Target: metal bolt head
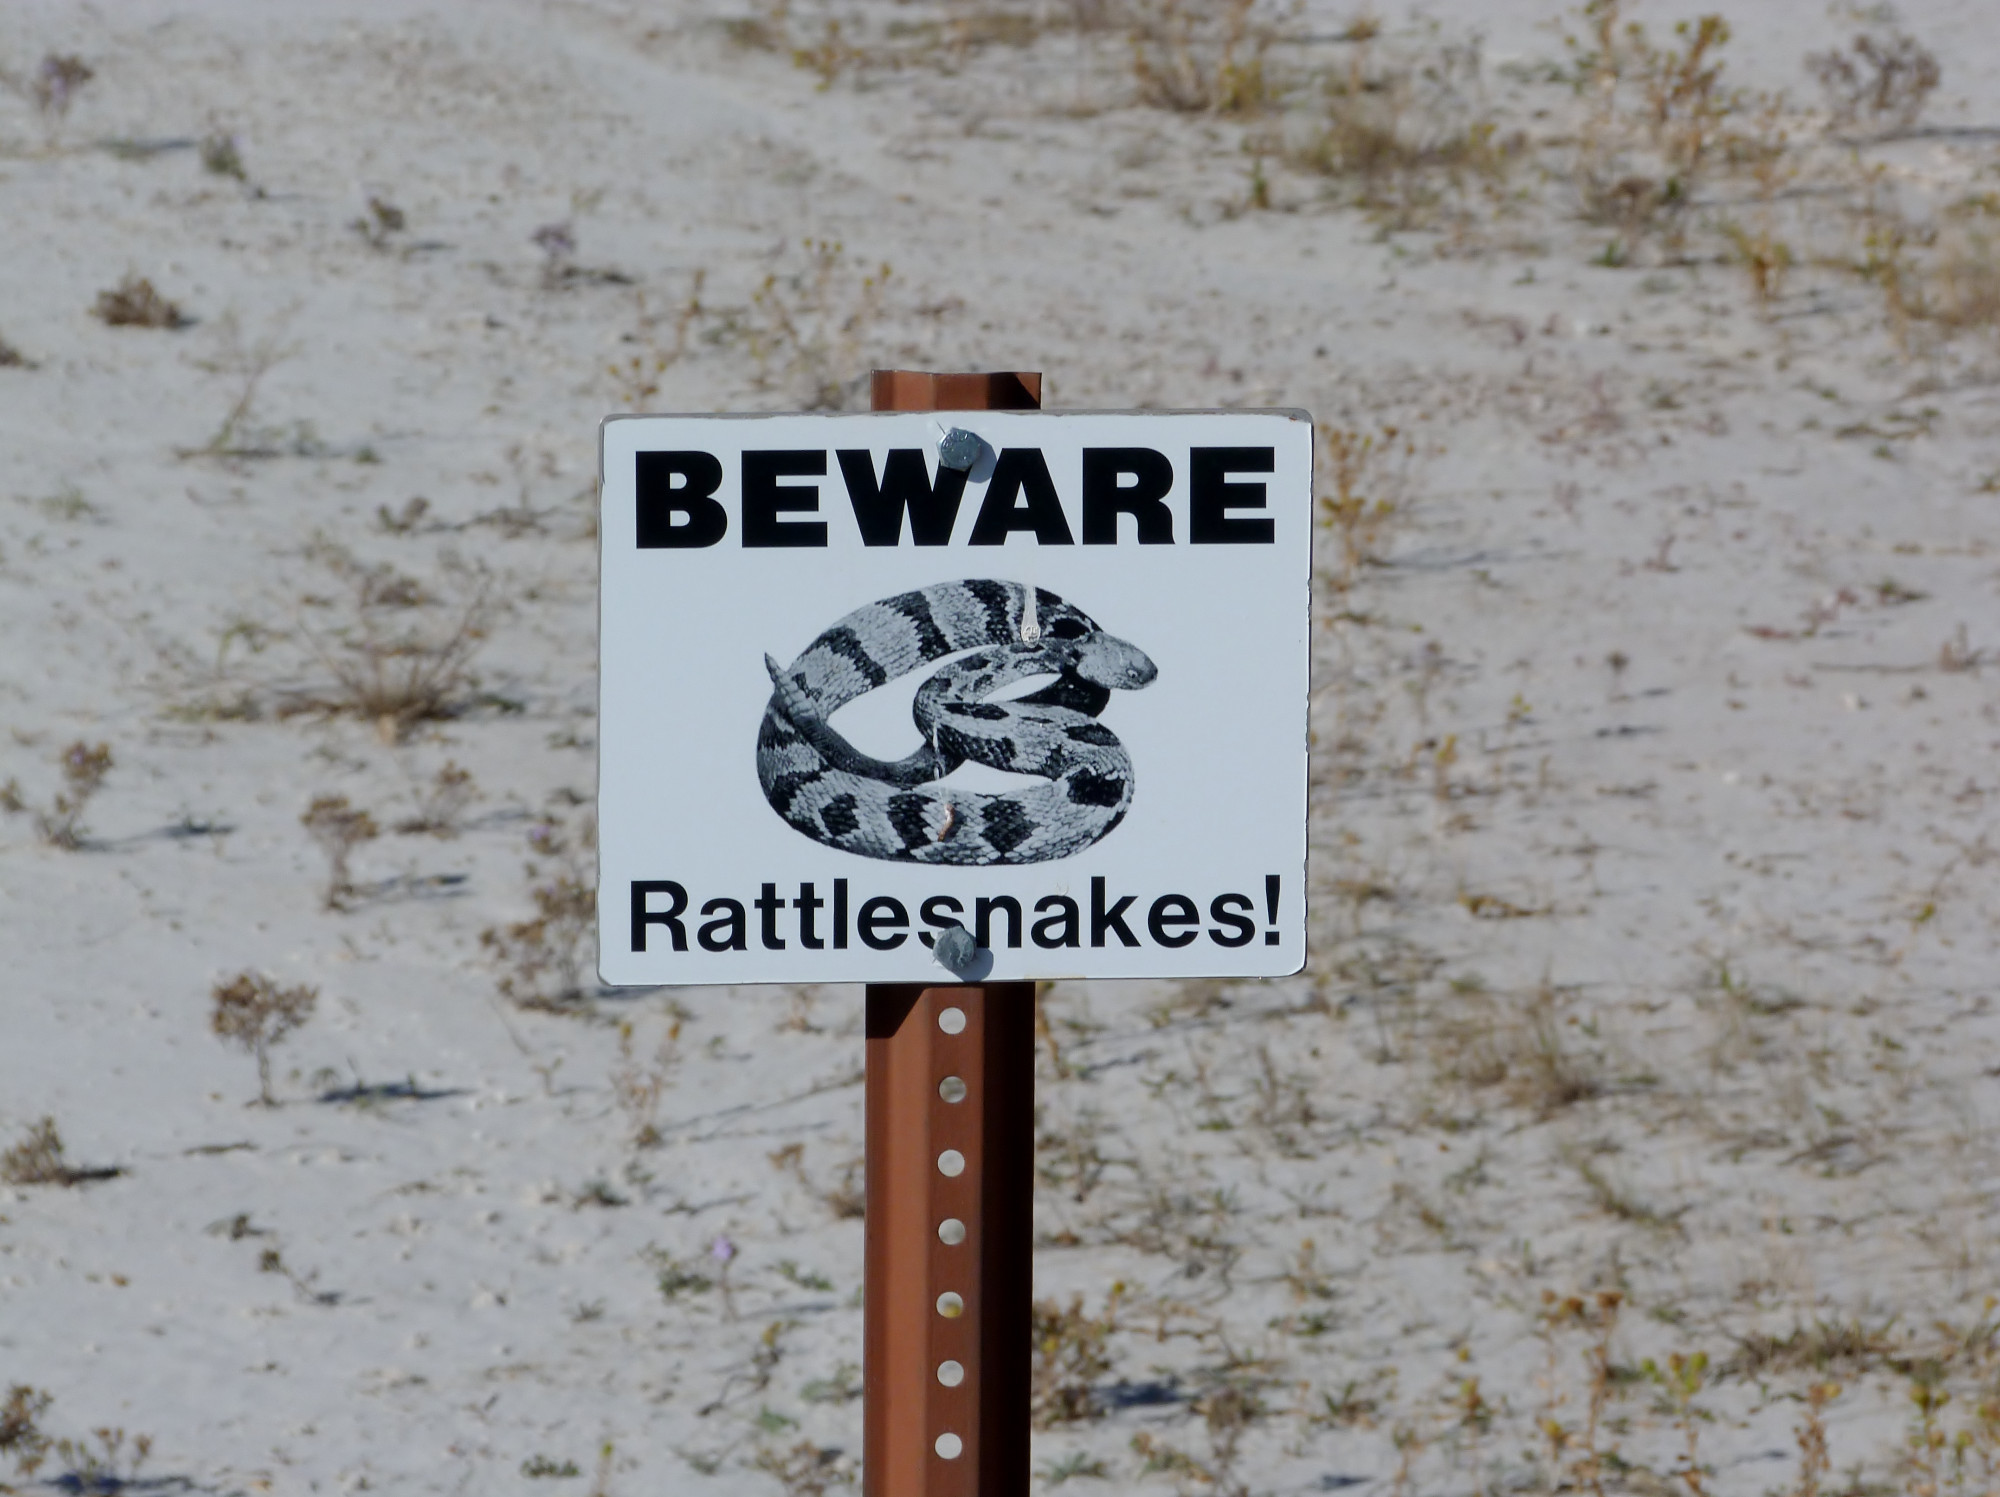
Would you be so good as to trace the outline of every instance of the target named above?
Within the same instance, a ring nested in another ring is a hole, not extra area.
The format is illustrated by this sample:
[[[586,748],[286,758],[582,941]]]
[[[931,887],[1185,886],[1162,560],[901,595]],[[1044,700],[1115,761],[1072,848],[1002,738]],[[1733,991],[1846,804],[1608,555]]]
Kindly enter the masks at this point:
[[[953,426],[940,440],[938,454],[940,467],[960,471],[969,471],[978,461],[983,445],[982,441],[974,432]]]
[[[936,940],[935,949],[936,960],[949,970],[956,972],[967,968],[976,960],[979,948],[973,936],[961,926],[955,925],[940,933]]]

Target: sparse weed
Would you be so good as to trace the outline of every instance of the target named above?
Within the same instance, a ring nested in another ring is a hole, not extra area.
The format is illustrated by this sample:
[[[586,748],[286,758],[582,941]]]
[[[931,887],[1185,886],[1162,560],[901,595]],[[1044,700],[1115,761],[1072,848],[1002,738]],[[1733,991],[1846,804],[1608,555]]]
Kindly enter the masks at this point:
[[[799,1440],[786,1447],[762,1442],[746,1463],[751,1469],[772,1477],[780,1483],[787,1497],[822,1497],[831,1489],[855,1486],[858,1474],[854,1462],[837,1447],[822,1447],[809,1440]]]
[[[1671,1353],[1664,1367],[1649,1357],[1640,1364],[1641,1375],[1661,1390],[1666,1408],[1682,1436],[1684,1451],[1681,1467],[1672,1474],[1685,1484],[1692,1497],[1703,1497],[1709,1472],[1701,1465],[1699,1457],[1699,1426],[1712,1416],[1697,1406],[1696,1401],[1706,1385],[1709,1365],[1706,1353],[1698,1351],[1690,1355]]]
[[[0,87],[16,94],[34,108],[42,123],[48,145],[53,148],[63,123],[79,93],[95,76],[94,70],[78,55],[50,53],[45,55],[32,72],[24,77],[0,67]]]
[[[632,278],[619,271],[582,265],[576,262],[577,242],[573,221],[564,220],[539,227],[529,238],[542,252],[544,257],[540,275],[542,289],[551,291],[591,284],[628,285]]]
[[[29,1127],[17,1144],[0,1154],[0,1182],[17,1186],[53,1185],[67,1187],[115,1178],[123,1173],[121,1168],[77,1166],[69,1163],[63,1141],[53,1118],[46,1116]],[[4,1441],[0,1441],[0,1451],[6,1448]],[[0,1422],[0,1432],[4,1432],[4,1422]]]
[[[1209,5],[1192,0],[1131,0],[1126,18],[1134,79],[1142,103],[1185,112],[1232,114],[1256,110],[1270,101],[1271,91],[1266,76],[1267,55],[1276,37],[1274,23],[1260,13],[1261,0],[1223,0]]]
[[[1364,566],[1382,563],[1391,528],[1405,513],[1411,468],[1417,453],[1415,441],[1391,424],[1370,431],[1321,424],[1316,431],[1324,461],[1314,466],[1324,477],[1316,506],[1318,523],[1336,540],[1339,555],[1331,568],[1322,571],[1323,578],[1338,594],[1350,590]]]
[[[674,1302],[684,1294],[706,1292],[714,1287],[714,1279],[691,1262],[677,1258],[663,1249],[649,1247],[640,1255],[654,1268],[656,1287],[667,1302]]]
[[[54,1441],[41,1430],[39,1421],[53,1403],[52,1396],[31,1386],[18,1384],[10,1387],[6,1401],[0,1408],[0,1453],[14,1461],[17,1477],[31,1480],[41,1467]]]
[[[181,458],[234,461],[320,455],[322,448],[308,426],[298,424],[288,430],[253,424],[251,419],[263,383],[273,368],[293,357],[298,347],[284,342],[277,332],[270,333],[252,343],[246,343],[234,312],[224,314],[219,321],[219,349],[213,357],[195,361],[198,367],[236,382],[236,395],[215,432],[201,447],[179,449]]]
[[[1796,1497],[1819,1497],[1822,1483],[1831,1472],[1824,1410],[1841,1391],[1839,1384],[1815,1381],[1806,1391],[1804,1416],[1794,1430],[1800,1453],[1800,1468]]]
[[[657,1126],[657,1109],[669,1079],[680,1062],[679,1045],[685,1014],[675,1012],[663,1034],[650,1064],[641,1064],[635,1054],[632,1023],[628,1021],[619,1026],[619,1062],[610,1075],[614,1101],[626,1120],[629,1141],[635,1149],[656,1147],[663,1141]]]
[[[1501,132],[1483,94],[1481,57],[1476,43],[1441,43],[1388,47],[1374,22],[1355,22],[1346,30],[1346,62],[1315,73],[1303,134],[1296,124],[1286,132],[1288,161],[1345,189],[1345,197],[1390,229],[1418,229],[1444,225],[1461,234],[1470,227],[1467,210],[1455,206],[1453,194],[1475,183],[1499,185],[1521,144]]]
[[[816,1183],[806,1173],[803,1162],[804,1144],[793,1143],[773,1152],[768,1158],[774,1168],[790,1175],[807,1193],[827,1206],[837,1220],[860,1219],[865,1215],[866,1199],[863,1161],[857,1157],[841,1165],[833,1184],[825,1186]]]
[[[407,227],[407,218],[403,210],[381,197],[372,195],[368,198],[363,214],[350,222],[349,227],[373,249],[384,251],[394,248]]]
[[[354,847],[380,836],[379,828],[369,812],[351,805],[346,796],[323,794],[314,798],[299,820],[328,859],[328,876],[323,896],[324,908],[339,911],[358,892],[351,875],[350,860]]]
[[[115,764],[108,744],[91,745],[79,739],[66,747],[57,759],[65,785],[46,809],[32,812],[37,835],[47,846],[74,851],[86,846],[89,837],[82,821],[88,805]],[[0,786],[0,811],[17,814],[31,810],[16,781],[10,779]]]
[[[454,838],[461,833],[465,813],[481,794],[470,772],[453,761],[448,761],[438,771],[430,783],[418,789],[416,809],[412,815],[396,823],[394,830],[401,835],[428,835],[442,839]]]
[[[1820,86],[1827,101],[1829,128],[1840,130],[1857,127],[1908,129],[1915,125],[1942,76],[1937,57],[1906,32],[1858,34],[1845,52],[1836,49],[1807,55],[1805,69]]]
[[[384,743],[398,743],[416,724],[459,716],[470,706],[477,680],[470,669],[495,612],[492,574],[447,553],[440,566],[437,592],[387,564],[365,565],[339,546],[321,543],[311,553],[347,591],[344,600],[309,593],[302,602],[316,610],[339,609],[330,625],[301,610],[298,634],[326,680],[281,691],[279,713],[351,716],[372,724]]]
[[[768,273],[752,298],[751,313],[742,331],[757,367],[760,386],[790,389],[812,410],[840,408],[847,404],[854,381],[851,371],[865,365],[860,352],[871,335],[892,270],[885,262],[872,271],[853,266],[840,243],[827,240],[805,240],[796,263]]]
[[[129,1438],[123,1428],[99,1427],[85,1437],[49,1436],[40,1423],[54,1402],[52,1396],[29,1385],[13,1385],[0,1409],[0,1452],[14,1461],[17,1477],[43,1486],[36,1476],[52,1455],[64,1470],[46,1486],[64,1491],[90,1494],[123,1492],[140,1484],[140,1473],[150,1457],[154,1441],[147,1434]]]
[[[1073,1296],[1067,1308],[1052,1300],[1035,1301],[1030,1317],[1033,1346],[1031,1416],[1035,1427],[1042,1429],[1102,1416],[1095,1385],[1110,1371],[1109,1338],[1115,1332],[1118,1309],[1125,1291],[1122,1283],[1113,1285],[1101,1316],[1085,1313],[1082,1295]]]
[[[259,1103],[267,1108],[277,1105],[271,1089],[270,1050],[310,1019],[317,1004],[318,989],[305,985],[284,986],[262,972],[244,971],[212,988],[211,1028],[217,1037],[252,1054],[256,1061],[260,1088]]]
[[[586,818],[574,833],[555,820],[540,824],[528,835],[533,858],[527,866],[534,917],[485,930],[479,939],[492,960],[502,968],[499,992],[522,1007],[569,1013],[578,1012],[583,1000],[586,951],[595,929],[596,909],[592,856],[595,846],[595,823]]]
[[[202,139],[199,146],[199,159],[204,170],[210,174],[242,182],[247,181],[247,174],[235,136],[224,131],[214,131]]]
[[[636,325],[622,340],[637,346],[637,351],[607,367],[621,410],[641,412],[659,395],[661,378],[687,355],[690,337],[705,314],[701,299],[706,271],[694,271],[687,297],[671,315],[649,312],[643,291],[636,296]]]
[[[1523,994],[1496,996],[1478,988],[1457,993],[1458,1002],[1436,1018],[1432,1032],[1432,1058],[1441,1078],[1472,1089],[1499,1088],[1509,1102],[1545,1118],[1602,1094],[1605,1086],[1595,1061],[1568,1038],[1556,991],[1546,984]]]
[[[93,315],[110,327],[135,327],[170,330],[177,330],[189,325],[190,321],[176,304],[160,294],[148,279],[129,273],[117,287],[100,292],[92,308]]]

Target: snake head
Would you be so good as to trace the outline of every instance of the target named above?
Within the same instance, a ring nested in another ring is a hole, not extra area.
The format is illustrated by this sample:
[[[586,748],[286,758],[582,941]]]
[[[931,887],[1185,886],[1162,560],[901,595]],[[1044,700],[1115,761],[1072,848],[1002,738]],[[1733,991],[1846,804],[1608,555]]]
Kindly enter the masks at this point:
[[[1149,684],[1157,677],[1157,667],[1149,657],[1135,646],[1114,636],[1099,633],[1086,638],[1078,649],[1074,672],[1084,680],[1102,687],[1120,689],[1137,689]]]

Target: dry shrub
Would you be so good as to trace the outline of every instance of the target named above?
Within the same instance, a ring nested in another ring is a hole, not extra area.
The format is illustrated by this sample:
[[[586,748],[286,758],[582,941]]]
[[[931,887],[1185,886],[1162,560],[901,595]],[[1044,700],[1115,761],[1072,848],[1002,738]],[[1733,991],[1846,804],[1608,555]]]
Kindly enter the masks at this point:
[[[73,1173],[66,1160],[64,1146],[53,1118],[45,1117],[30,1127],[19,1142],[0,1156],[0,1179],[11,1185],[24,1186],[49,1184],[68,1185],[73,1183]]]
[[[610,1078],[614,1102],[626,1118],[630,1140],[634,1148],[655,1148],[664,1141],[657,1127],[657,1109],[667,1084],[680,1059],[679,1044],[686,1013],[675,1011],[649,1065],[639,1062],[633,1042],[634,1026],[628,1021],[619,1026],[619,1064],[612,1070]]]
[[[1354,585],[1363,566],[1382,563],[1387,536],[1405,510],[1411,467],[1417,454],[1415,441],[1395,426],[1384,423],[1372,431],[1321,424],[1316,428],[1323,459],[1315,468],[1323,477],[1316,507],[1318,523],[1337,541],[1338,560],[1322,573],[1337,592],[1345,592]]]
[[[821,1447],[808,1440],[801,1440],[786,1448],[764,1445],[753,1454],[747,1463],[749,1467],[777,1479],[788,1497],[822,1497],[833,1488],[854,1486],[858,1473],[855,1463],[836,1447]]]
[[[554,820],[539,824],[528,836],[533,857],[526,866],[534,917],[483,931],[480,944],[502,971],[498,984],[501,994],[523,1007],[555,1012],[577,1012],[585,995],[586,955],[595,931],[596,913],[594,867],[595,823],[587,817],[574,834]]]
[[[1111,1370],[1108,1340],[1116,1328],[1116,1316],[1124,1291],[1123,1284],[1114,1284],[1102,1315],[1092,1316],[1084,1311],[1082,1295],[1073,1296],[1067,1308],[1054,1299],[1035,1301],[1030,1317],[1033,1348],[1031,1407],[1033,1426],[1039,1429],[1101,1417],[1104,1411],[1095,1385]]]
[[[859,1220],[865,1216],[866,1204],[864,1161],[857,1156],[839,1167],[840,1172],[834,1183],[824,1187],[817,1184],[807,1175],[803,1162],[805,1145],[793,1142],[767,1156],[774,1168],[789,1175],[810,1195],[821,1201],[838,1220]]]
[[[621,362],[608,366],[621,410],[641,411],[659,395],[661,378],[688,354],[689,339],[705,314],[701,296],[706,277],[704,269],[693,272],[689,293],[681,305],[671,313],[649,312],[643,291],[636,296],[636,326],[623,340],[640,348]]]
[[[254,1054],[258,1070],[261,1106],[276,1106],[271,1089],[270,1050],[310,1019],[316,1006],[318,990],[307,985],[283,986],[265,974],[246,970],[212,989],[211,1029],[219,1038]]]
[[[1474,1090],[1498,1088],[1509,1103],[1545,1118],[1602,1094],[1605,1084],[1593,1059],[1570,1043],[1555,989],[1545,985],[1522,995],[1495,996],[1477,988],[1457,993],[1457,1003],[1442,1011],[1432,1030],[1432,1060],[1444,1080]]]
[[[71,1164],[67,1158],[64,1144],[53,1118],[45,1117],[28,1128],[18,1143],[0,1156],[0,1181],[21,1186],[50,1184],[67,1187],[116,1178],[124,1173],[122,1168],[114,1166],[83,1166]]]
[[[190,324],[177,305],[160,294],[148,279],[128,274],[117,287],[99,293],[92,310],[94,315],[109,326],[119,327],[125,326],[175,330]]]
[[[429,835],[442,839],[454,838],[460,834],[465,813],[480,796],[480,792],[470,772],[452,760],[439,769],[430,784],[418,792],[415,813],[395,824],[395,832],[404,835]]]
[[[1723,1369],[1729,1375],[1762,1380],[1775,1374],[1801,1372],[1823,1373],[1843,1368],[1852,1376],[1861,1376],[1894,1361],[1900,1349],[1888,1325],[1869,1327],[1857,1320],[1849,1322],[1821,1320],[1809,1325],[1799,1324],[1783,1336],[1757,1332],[1740,1339],[1738,1352]]]
[[[13,345],[0,336],[0,368],[22,368],[31,367],[28,359]]]
[[[46,1458],[53,1441],[41,1430],[39,1422],[53,1402],[52,1396],[31,1386],[18,1384],[10,1387],[6,1401],[0,1408],[0,1454],[9,1457],[15,1464],[17,1477],[32,1479]]]
[[[24,78],[0,66],[0,87],[16,94],[32,106],[40,117],[51,145],[80,90],[95,76],[94,72],[78,55],[50,53],[44,56],[33,72]]]
[[[361,843],[379,837],[379,829],[369,812],[351,805],[345,795],[321,795],[315,797],[299,820],[327,856],[329,870],[323,905],[328,910],[340,910],[357,891],[352,879],[349,862],[353,849]]]
[[[115,763],[107,743],[93,746],[79,739],[63,749],[58,761],[65,785],[47,809],[33,812],[37,835],[49,846],[70,850],[81,848],[88,838],[82,820],[86,807]],[[14,779],[0,786],[0,811],[19,814],[30,809]]]
[[[1272,89],[1266,75],[1267,55],[1277,36],[1270,20],[1258,13],[1260,0],[1131,0],[1128,17],[1133,72],[1141,101],[1149,105],[1186,112],[1233,114],[1259,110],[1271,101]]]
[[[1872,193],[1861,215],[1862,246],[1849,263],[1854,273],[1879,288],[1890,333],[1906,354],[1918,350],[1920,328],[1941,339],[1965,332],[1989,332],[2000,327],[2000,244],[1994,220],[2000,219],[2000,204],[1989,196],[1966,199],[1930,222],[1911,218],[1878,193]]]
[[[1907,33],[1898,32],[1856,35],[1847,52],[1836,50],[1808,55],[1804,65],[1826,96],[1830,128],[1843,129],[1862,124],[1877,128],[1909,128],[1915,125],[1932,93],[1941,81],[1941,70],[1936,56]]]
[[[491,574],[448,554],[441,561],[438,592],[387,564],[366,565],[338,546],[320,544],[314,555],[345,589],[345,597],[307,596],[307,605],[337,612],[330,624],[299,614],[300,637],[326,680],[280,692],[280,715],[307,713],[351,716],[373,724],[384,743],[400,742],[417,723],[458,717],[470,706],[477,683],[470,664],[484,642],[494,611]]]
[[[1453,192],[1475,182],[1498,183],[1519,147],[1517,139],[1501,137],[1483,92],[1481,59],[1476,43],[1388,47],[1374,21],[1356,21],[1346,31],[1346,62],[1318,73],[1307,129],[1288,133],[1285,153],[1292,165],[1353,186],[1356,204],[1382,216],[1390,228],[1428,228]]]
[[[1675,24],[1672,43],[1656,45],[1640,22],[1622,20],[1622,0],[1588,0],[1579,12],[1587,35],[1565,37],[1573,59],[1572,82],[1588,102],[1573,179],[1583,217],[1616,228],[1622,237],[1606,250],[1605,263],[1626,264],[1636,243],[1651,232],[1664,232],[1669,245],[1678,245],[1684,211],[1693,203],[1700,180],[1727,141],[1727,121],[1745,106],[1745,96],[1725,86],[1723,52],[1731,33],[1723,17],[1713,14]]]

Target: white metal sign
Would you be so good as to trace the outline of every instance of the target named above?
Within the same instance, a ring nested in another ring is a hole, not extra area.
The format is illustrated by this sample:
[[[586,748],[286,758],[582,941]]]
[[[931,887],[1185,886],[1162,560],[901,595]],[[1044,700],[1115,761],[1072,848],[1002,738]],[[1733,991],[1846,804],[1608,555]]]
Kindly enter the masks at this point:
[[[611,984],[1283,975],[1303,967],[1312,436],[1303,413],[965,413],[610,418],[601,433],[600,973]]]

